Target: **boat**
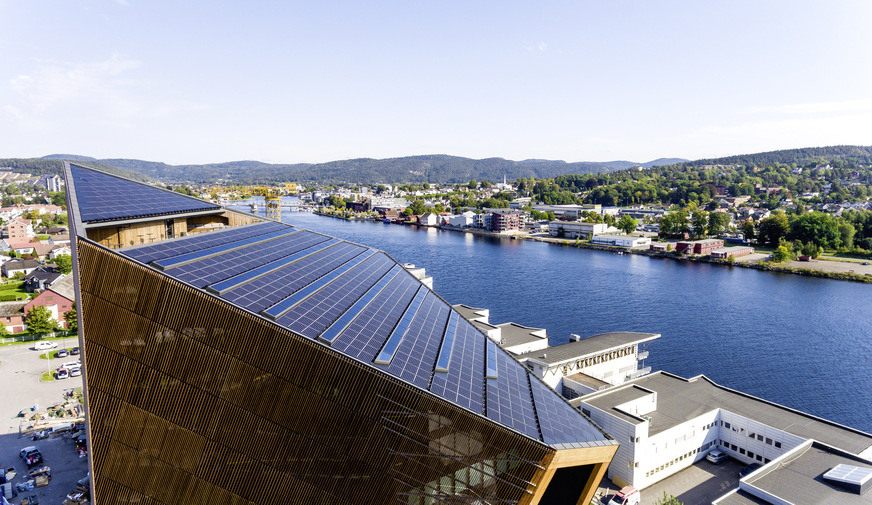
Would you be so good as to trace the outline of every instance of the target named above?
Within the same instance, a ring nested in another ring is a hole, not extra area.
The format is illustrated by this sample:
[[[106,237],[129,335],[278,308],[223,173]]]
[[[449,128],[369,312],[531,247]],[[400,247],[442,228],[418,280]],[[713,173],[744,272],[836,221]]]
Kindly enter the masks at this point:
[[[253,213],[257,213],[258,211],[258,204],[255,202],[253,202],[249,204],[250,206],[250,211]]]

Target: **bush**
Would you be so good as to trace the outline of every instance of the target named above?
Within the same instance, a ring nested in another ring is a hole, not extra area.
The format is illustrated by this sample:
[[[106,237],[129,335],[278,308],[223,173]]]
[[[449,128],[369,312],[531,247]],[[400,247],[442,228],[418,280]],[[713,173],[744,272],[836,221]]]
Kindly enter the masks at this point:
[[[24,283],[22,282],[12,282],[0,285],[0,291],[3,291],[16,290],[22,287]]]
[[[18,300],[21,295],[13,293],[9,293],[11,294],[0,294],[0,302],[3,302],[14,301]]]

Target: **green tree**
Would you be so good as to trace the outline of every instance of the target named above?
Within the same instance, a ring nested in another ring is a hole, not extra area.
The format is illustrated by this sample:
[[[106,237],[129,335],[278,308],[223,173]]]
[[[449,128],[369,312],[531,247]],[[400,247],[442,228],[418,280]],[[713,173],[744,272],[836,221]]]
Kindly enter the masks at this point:
[[[693,212],[691,219],[694,235],[697,237],[705,237],[708,233],[708,212],[698,209]]]
[[[63,274],[69,274],[72,270],[72,260],[70,255],[63,254],[58,256],[53,260],[56,266],[56,272]]]
[[[616,226],[627,234],[629,234],[637,228],[638,222],[637,220],[628,215],[622,215],[618,221]]]
[[[766,244],[775,247],[779,242],[781,238],[786,238],[791,230],[791,226],[786,215],[782,212],[777,212],[760,221],[758,228],[758,243]]]
[[[486,189],[492,186],[490,182],[486,180],[482,180],[481,183],[481,187],[485,189]]]
[[[469,182],[467,185],[468,188],[473,190],[477,188],[478,185],[476,180],[472,179],[474,180],[469,181]]]
[[[712,212],[709,214],[708,227],[709,234],[718,236],[724,233],[727,229],[730,223],[730,216],[725,212]]]
[[[745,240],[749,241],[755,238],[755,227],[753,219],[747,219],[742,225],[742,229]]]
[[[333,207],[337,209],[343,209],[346,207],[346,203],[344,199],[336,195],[331,195],[329,198],[329,204]]]
[[[799,240],[805,243],[810,241],[824,248],[837,248],[842,243],[837,220],[832,216],[826,213],[820,212],[809,212],[795,218],[790,224],[788,237],[792,240]]]
[[[68,311],[63,314],[65,322],[67,322],[68,328],[70,331],[77,332],[77,312],[75,303],[72,308]]]
[[[785,245],[779,245],[773,253],[773,261],[779,263],[792,259],[792,253],[789,248]]]
[[[424,184],[423,182],[423,189],[425,190],[429,190],[430,188],[430,184],[425,182]]]
[[[47,307],[38,305],[33,307],[27,315],[26,317],[27,329],[32,334],[44,334],[54,331],[57,327],[57,321],[51,317],[51,313]]]
[[[685,505],[673,496],[675,495],[667,495],[664,490],[663,497],[655,499],[655,505]]]
[[[854,248],[854,239],[856,231],[855,227],[850,223],[846,222],[842,222],[838,225],[838,229],[840,238],[841,247],[849,250]]]

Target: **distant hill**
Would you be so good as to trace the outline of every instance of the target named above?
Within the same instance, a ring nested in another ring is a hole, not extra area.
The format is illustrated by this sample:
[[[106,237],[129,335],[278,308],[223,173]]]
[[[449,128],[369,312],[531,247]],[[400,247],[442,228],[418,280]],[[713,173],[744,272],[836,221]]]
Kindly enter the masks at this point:
[[[516,161],[500,158],[474,159],[445,155],[424,155],[384,159],[361,158],[314,164],[271,164],[254,161],[243,161],[198,165],[169,165],[164,163],[129,159],[95,159],[82,156],[68,155],[51,155],[43,159],[48,160],[66,159],[103,164],[138,173],[148,177],[174,183],[188,182],[206,184],[219,182],[227,184],[266,184],[293,181],[304,183],[335,184],[347,183],[360,184],[395,183],[463,183],[473,179],[498,182],[505,178],[512,181],[520,177],[548,178],[560,175],[611,172],[640,165],[629,161],[595,162],[568,162],[557,160],[530,160]],[[687,160],[675,158],[668,158],[641,164],[646,167],[669,163],[679,163]]]
[[[813,162],[827,163],[836,159],[854,159],[865,164],[872,163],[872,146],[830,146],[826,147],[802,148],[741,155],[737,155],[719,158],[703,159],[684,163],[688,165],[712,165],[716,164],[733,165],[751,165],[764,166],[776,163],[789,164],[795,163],[801,165]],[[658,165],[665,165],[668,163],[661,163]]]

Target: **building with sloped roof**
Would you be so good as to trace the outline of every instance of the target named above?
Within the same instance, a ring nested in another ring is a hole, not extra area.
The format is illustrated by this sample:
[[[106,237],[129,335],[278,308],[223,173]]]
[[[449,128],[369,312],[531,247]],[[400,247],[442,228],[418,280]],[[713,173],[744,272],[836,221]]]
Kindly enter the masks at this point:
[[[617,447],[616,442],[388,255],[362,245],[234,211],[179,194],[137,183],[69,162],[65,166],[79,310],[94,502],[203,503],[457,503],[588,504]]]

